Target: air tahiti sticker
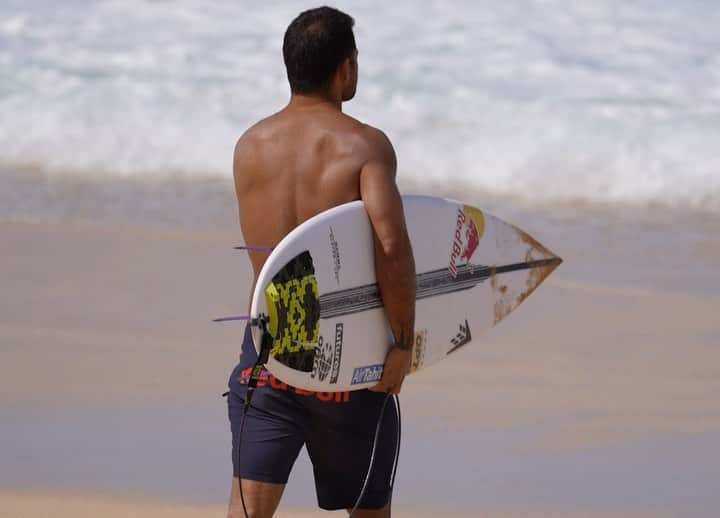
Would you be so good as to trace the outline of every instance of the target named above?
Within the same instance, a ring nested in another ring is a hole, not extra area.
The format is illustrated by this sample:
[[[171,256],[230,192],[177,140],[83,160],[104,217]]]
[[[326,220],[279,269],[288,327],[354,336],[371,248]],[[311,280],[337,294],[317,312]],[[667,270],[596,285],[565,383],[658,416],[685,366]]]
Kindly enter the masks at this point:
[[[473,254],[479,243],[484,231],[484,218],[482,213],[479,209],[465,205],[458,208],[456,220],[454,237],[449,260],[448,270],[454,279],[457,275],[457,268],[462,265],[469,264]]]
[[[384,365],[382,364],[375,364],[356,368],[355,367],[351,381],[351,385],[363,383],[376,382],[380,381]]]

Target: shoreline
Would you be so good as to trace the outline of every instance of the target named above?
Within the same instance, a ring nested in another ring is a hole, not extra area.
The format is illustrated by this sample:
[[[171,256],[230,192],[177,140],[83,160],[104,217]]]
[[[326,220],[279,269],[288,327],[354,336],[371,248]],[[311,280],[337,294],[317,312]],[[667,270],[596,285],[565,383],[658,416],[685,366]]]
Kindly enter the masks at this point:
[[[130,226],[209,230],[216,228],[234,230],[236,220],[236,204],[231,171],[225,175],[214,173],[195,175],[180,171],[163,173],[155,172],[119,175],[93,175],[82,172],[47,170],[35,165],[17,166],[0,163],[0,173],[6,186],[0,193],[0,222],[71,223],[90,223],[97,222]],[[579,218],[584,222],[603,221],[653,224],[685,221],[695,225],[711,221],[716,228],[720,227],[720,205],[685,205],[654,200],[593,199],[581,197],[538,197],[502,192],[495,192],[473,186],[471,182],[459,178],[450,183],[436,179],[419,179],[405,175],[400,171],[398,185],[402,194],[424,194],[459,199],[502,217],[538,214],[551,221],[562,222]]]

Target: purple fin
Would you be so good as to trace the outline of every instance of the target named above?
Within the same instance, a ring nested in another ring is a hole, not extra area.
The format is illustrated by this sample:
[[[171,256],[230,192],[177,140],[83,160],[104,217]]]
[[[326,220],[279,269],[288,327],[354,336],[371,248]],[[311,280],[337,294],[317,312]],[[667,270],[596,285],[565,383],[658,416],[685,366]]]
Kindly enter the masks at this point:
[[[254,320],[248,315],[241,315],[239,316],[235,316],[219,317],[212,320],[214,322],[238,321],[243,321]]]
[[[274,247],[267,245],[249,245],[247,246],[237,246],[233,248],[237,250],[260,251],[272,251]]]

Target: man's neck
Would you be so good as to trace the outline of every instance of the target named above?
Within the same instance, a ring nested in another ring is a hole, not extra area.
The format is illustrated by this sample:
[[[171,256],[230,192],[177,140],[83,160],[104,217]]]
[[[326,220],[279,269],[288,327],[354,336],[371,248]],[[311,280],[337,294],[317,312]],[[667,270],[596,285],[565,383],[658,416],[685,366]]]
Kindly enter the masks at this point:
[[[326,93],[299,94],[293,93],[288,104],[288,108],[311,108],[325,106],[330,107],[339,111],[342,111],[342,101],[338,98]]]

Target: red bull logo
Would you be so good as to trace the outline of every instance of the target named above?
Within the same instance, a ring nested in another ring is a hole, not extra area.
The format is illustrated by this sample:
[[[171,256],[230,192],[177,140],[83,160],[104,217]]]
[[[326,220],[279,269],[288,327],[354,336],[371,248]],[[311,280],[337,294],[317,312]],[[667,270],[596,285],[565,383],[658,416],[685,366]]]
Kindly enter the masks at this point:
[[[457,211],[455,230],[448,269],[454,279],[457,275],[457,267],[463,264],[470,264],[473,255],[479,245],[481,239],[484,231],[484,219],[481,211],[473,207],[465,205]]]
[[[460,257],[460,258],[466,260],[464,261],[469,262],[473,254],[479,243],[480,238],[479,237],[477,227],[472,219],[470,219],[467,225],[465,234],[466,238],[466,242],[465,247]]]

